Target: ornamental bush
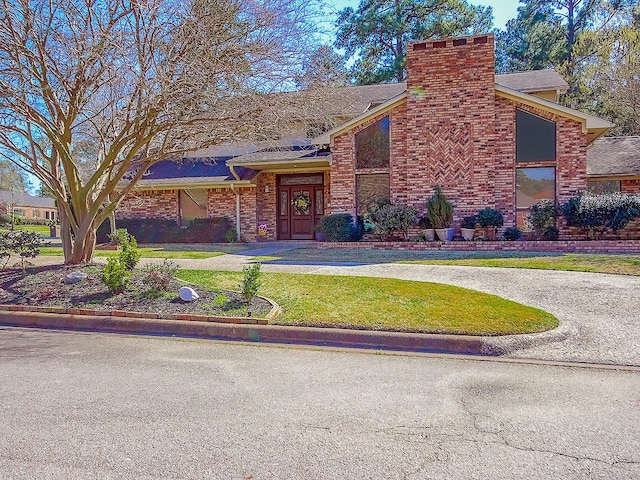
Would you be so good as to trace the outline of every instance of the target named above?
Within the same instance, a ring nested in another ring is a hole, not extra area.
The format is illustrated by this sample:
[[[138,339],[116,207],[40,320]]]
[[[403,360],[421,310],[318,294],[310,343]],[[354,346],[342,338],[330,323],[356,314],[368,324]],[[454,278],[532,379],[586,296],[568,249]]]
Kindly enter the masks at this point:
[[[240,286],[242,294],[246,301],[250,302],[252,298],[256,295],[261,284],[260,280],[261,270],[261,263],[259,262],[253,264],[243,266],[243,278]]]
[[[374,227],[374,233],[383,236],[391,235],[396,232],[402,232],[405,241],[408,238],[407,231],[417,221],[417,212],[415,208],[409,205],[401,204],[385,203],[374,208],[367,214]]]
[[[327,242],[345,242],[357,240],[358,233],[359,229],[354,225],[353,218],[350,214],[334,214],[330,215],[327,215],[322,218],[321,228]]]
[[[545,232],[555,226],[555,221],[558,214],[558,208],[554,202],[548,199],[544,199],[530,207],[525,220],[528,226],[535,232],[538,237],[545,237]]]
[[[107,263],[103,269],[101,275],[101,279],[111,293],[120,293],[124,291],[130,282],[132,274],[118,258],[111,257],[107,259]]]
[[[447,199],[440,186],[436,185],[434,194],[428,201],[426,206],[427,210],[427,214],[434,228],[439,229],[450,227],[453,221],[453,206]]]
[[[3,263],[1,268],[5,268],[12,254],[18,255],[21,259],[21,264],[24,271],[25,263],[27,258],[34,258],[40,253],[40,249],[45,243],[43,238],[39,233],[23,230],[13,230],[15,231],[0,232],[0,258]]]
[[[615,234],[633,220],[640,217],[640,195],[633,194],[615,193],[598,194],[584,193],[570,199],[561,207],[568,226],[577,228],[586,233],[587,239],[596,239],[603,233],[609,230]]]

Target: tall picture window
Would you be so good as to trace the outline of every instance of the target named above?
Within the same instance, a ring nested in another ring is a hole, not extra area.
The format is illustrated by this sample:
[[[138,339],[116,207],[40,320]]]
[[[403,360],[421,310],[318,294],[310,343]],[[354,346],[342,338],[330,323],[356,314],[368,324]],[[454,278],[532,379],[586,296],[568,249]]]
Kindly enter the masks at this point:
[[[520,109],[516,109],[516,162],[531,162],[556,161],[556,123],[543,118]]]
[[[555,196],[556,186],[555,175],[556,171],[555,167],[535,167],[531,168],[516,168],[516,196],[517,226],[521,227],[525,226],[525,219],[529,208],[542,200],[548,200],[555,201]]]
[[[356,169],[371,169],[388,168],[390,163],[390,146],[389,123],[389,118],[386,117],[355,134],[356,164]]]

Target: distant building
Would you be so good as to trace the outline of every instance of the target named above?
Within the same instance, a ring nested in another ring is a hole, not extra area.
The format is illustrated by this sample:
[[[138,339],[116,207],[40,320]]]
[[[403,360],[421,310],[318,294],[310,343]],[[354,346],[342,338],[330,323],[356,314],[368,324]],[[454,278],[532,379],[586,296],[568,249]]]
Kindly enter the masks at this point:
[[[6,190],[0,190],[0,214],[11,214],[30,219],[57,220],[57,210],[54,199],[50,198],[34,196],[20,192],[14,192]]]

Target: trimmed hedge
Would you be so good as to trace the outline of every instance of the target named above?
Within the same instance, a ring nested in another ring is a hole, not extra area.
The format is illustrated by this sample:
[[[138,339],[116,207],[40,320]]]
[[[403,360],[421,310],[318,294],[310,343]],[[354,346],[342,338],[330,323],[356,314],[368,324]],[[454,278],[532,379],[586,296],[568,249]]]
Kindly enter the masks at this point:
[[[222,243],[226,241],[225,235],[228,229],[233,228],[232,221],[228,217],[195,218],[187,227],[180,227],[176,221],[159,218],[122,218],[116,219],[116,228],[124,228],[141,243]],[[109,226],[109,222],[105,221],[97,230],[97,243],[108,243]]]
[[[363,236],[360,228],[354,224],[353,217],[349,214],[331,214],[323,217],[321,223],[321,230],[324,234],[326,242],[340,242],[357,241]]]

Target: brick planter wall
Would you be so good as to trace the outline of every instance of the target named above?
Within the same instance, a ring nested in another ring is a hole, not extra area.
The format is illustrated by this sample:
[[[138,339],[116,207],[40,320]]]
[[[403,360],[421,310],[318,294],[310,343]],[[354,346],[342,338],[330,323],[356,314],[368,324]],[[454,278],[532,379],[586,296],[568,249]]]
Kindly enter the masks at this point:
[[[609,240],[587,241],[560,240],[562,241],[476,241],[430,242],[326,242],[317,244],[319,249],[381,250],[420,251],[498,251],[531,252],[585,253],[607,253],[640,254],[640,240]]]

